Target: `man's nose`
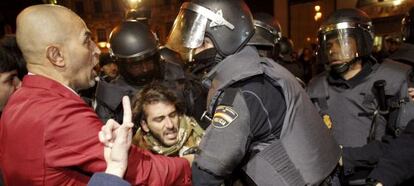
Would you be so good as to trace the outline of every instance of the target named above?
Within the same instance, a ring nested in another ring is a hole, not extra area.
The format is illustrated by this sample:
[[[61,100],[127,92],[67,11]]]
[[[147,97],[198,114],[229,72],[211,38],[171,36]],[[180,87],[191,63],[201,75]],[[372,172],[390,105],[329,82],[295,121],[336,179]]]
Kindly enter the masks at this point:
[[[165,124],[166,128],[171,129],[175,128],[174,127],[174,126],[173,122],[171,118],[167,118],[166,122],[166,126]]]
[[[329,49],[329,54],[332,55],[337,53],[340,48],[339,43],[338,45],[335,41],[334,43],[332,43]]]

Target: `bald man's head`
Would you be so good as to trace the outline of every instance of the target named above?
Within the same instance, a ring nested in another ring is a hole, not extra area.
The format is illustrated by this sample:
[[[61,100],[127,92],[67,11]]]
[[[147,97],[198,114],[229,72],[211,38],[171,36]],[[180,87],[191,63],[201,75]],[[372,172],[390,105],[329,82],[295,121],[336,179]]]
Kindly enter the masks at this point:
[[[16,35],[18,44],[21,49],[24,56],[28,63],[29,64],[34,64],[41,63],[45,57],[46,48],[51,45],[62,45],[68,38],[70,32],[74,30],[73,24],[84,24],[80,17],[70,10],[62,6],[44,4],[38,5],[31,6],[25,9],[18,15],[16,23]]]
[[[17,20],[16,38],[26,61],[29,72],[50,78],[68,86],[75,90],[87,88],[94,84],[94,78],[96,74],[93,70],[99,59],[100,50],[92,40],[90,32],[83,20],[71,10],[61,6],[43,4],[29,7],[25,9],[18,15]]]

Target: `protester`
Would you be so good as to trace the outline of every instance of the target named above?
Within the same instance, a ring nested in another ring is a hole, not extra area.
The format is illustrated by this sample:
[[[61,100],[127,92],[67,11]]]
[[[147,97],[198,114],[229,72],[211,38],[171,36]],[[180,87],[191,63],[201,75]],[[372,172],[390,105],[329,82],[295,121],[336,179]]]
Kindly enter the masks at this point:
[[[0,116],[3,109],[8,99],[15,90],[19,87],[21,83],[21,79],[19,79],[19,74],[25,74],[25,68],[20,68],[25,65],[23,57],[17,45],[16,41],[15,36],[8,35],[1,39],[0,44]]]
[[[184,106],[181,100],[170,90],[158,83],[151,83],[143,88],[134,98],[133,109],[134,122],[140,126],[133,139],[133,143],[140,147],[150,150],[155,153],[170,156],[181,156],[179,157],[197,152],[198,147],[204,132],[195,119],[184,114]]]

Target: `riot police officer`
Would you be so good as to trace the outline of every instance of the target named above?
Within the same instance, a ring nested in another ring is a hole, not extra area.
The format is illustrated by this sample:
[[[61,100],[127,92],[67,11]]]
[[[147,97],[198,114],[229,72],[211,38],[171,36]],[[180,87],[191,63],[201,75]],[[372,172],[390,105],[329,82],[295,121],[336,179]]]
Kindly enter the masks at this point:
[[[380,93],[374,89],[374,83],[378,80],[385,80],[385,97],[395,96],[394,100],[398,102],[390,105],[389,109],[394,110],[404,107],[407,96],[407,78],[410,71],[409,67],[387,59],[383,61],[381,65],[372,57],[371,50],[373,46],[373,37],[372,24],[370,19],[365,13],[360,10],[354,9],[341,9],[333,13],[322,25],[319,30],[320,51],[318,53],[320,59],[328,66],[330,70],[314,78],[308,86],[308,91],[311,98],[315,103],[324,117],[332,121],[331,129],[336,139],[342,146],[353,147],[361,146],[367,143],[367,138],[380,139],[385,133],[387,128],[387,116],[380,114],[375,114],[380,102]],[[397,120],[395,126],[388,126],[394,132],[405,125],[409,121],[401,122],[406,115],[399,115]]]
[[[186,114],[197,117],[199,114],[201,117],[202,111],[199,113],[194,113],[194,109],[195,105],[199,107],[204,107],[196,101],[203,99],[198,96],[197,88],[202,86],[193,81],[189,82],[182,68],[179,64],[181,62],[172,63],[171,60],[176,60],[180,58],[174,58],[173,51],[167,51],[163,47],[160,51],[158,41],[147,25],[135,20],[126,20],[112,30],[109,39],[110,46],[109,50],[111,55],[117,63],[119,67],[120,77],[109,83],[102,81],[99,82],[96,94],[96,103],[97,101],[96,111],[100,117],[105,121],[110,118],[114,118],[118,121],[122,119],[122,110],[121,99],[123,95],[133,96],[138,91],[145,85],[153,81],[158,81],[164,84],[169,88],[175,89],[175,92],[179,98],[183,99],[186,106]],[[164,55],[160,55],[161,50]]]
[[[174,25],[169,37],[169,46],[178,51],[186,51],[195,57],[208,49],[214,48],[215,53],[209,55],[215,58],[214,66],[204,78],[203,84],[209,87],[208,106],[206,117],[211,119],[211,123],[200,145],[200,152],[196,157],[192,167],[193,171],[193,185],[218,185],[229,179],[233,180],[241,178],[244,183],[262,185],[300,185],[321,183],[334,169],[339,158],[339,149],[336,143],[330,135],[305,92],[288,71],[270,59],[260,57],[255,47],[245,46],[254,33],[254,27],[250,10],[242,0],[217,1],[213,0],[195,0],[183,4]]]
[[[255,33],[249,41],[247,45],[255,46],[258,51],[260,56],[269,58],[273,59],[279,55],[279,42],[282,37],[281,27],[278,21],[270,15],[266,13],[257,13],[253,15],[253,23],[255,27]]]
[[[402,134],[395,138],[386,138],[380,142],[373,142],[362,147],[356,148],[344,148],[343,151],[344,163],[347,167],[354,166],[358,167],[365,166],[371,167],[375,165],[375,168],[368,174],[367,185],[374,185],[380,183],[384,185],[413,185],[414,181],[414,159],[412,158],[414,155],[414,149],[412,148],[414,144],[414,120],[411,120],[407,125],[403,131]],[[409,28],[414,28],[414,24],[411,20],[411,17],[414,13],[414,8],[412,8],[403,19],[402,31],[406,42],[402,46],[397,52],[390,56],[391,58],[410,65],[413,65],[412,53],[414,50],[412,43],[414,42],[414,30]],[[405,112],[412,113],[412,111],[403,111]],[[412,101],[406,104],[413,104]]]
[[[303,81],[304,73],[304,69],[302,64],[296,63],[291,59],[291,55],[293,48],[293,43],[286,37],[282,36],[281,27],[278,21],[270,15],[266,13],[255,13],[253,22],[255,27],[255,33],[249,41],[247,45],[254,46],[258,51],[260,56],[270,58],[275,60],[275,62],[279,63],[293,74],[301,85],[304,87],[305,83]]]
[[[344,154],[345,159],[351,157],[347,152],[347,147],[360,147],[376,140],[380,140],[387,133],[396,137],[413,115],[407,107],[413,107],[408,102],[407,87],[408,89],[407,79],[411,69],[405,65],[386,59],[380,65],[372,55],[371,51],[373,44],[373,33],[371,20],[363,11],[356,9],[341,9],[334,12],[322,25],[319,30],[319,45],[318,57],[328,66],[329,70],[312,79],[308,87],[308,93],[319,110],[321,115],[339,144],[345,147]],[[365,177],[369,170],[369,166],[359,168],[364,171],[356,171],[355,167],[344,166],[349,180]]]

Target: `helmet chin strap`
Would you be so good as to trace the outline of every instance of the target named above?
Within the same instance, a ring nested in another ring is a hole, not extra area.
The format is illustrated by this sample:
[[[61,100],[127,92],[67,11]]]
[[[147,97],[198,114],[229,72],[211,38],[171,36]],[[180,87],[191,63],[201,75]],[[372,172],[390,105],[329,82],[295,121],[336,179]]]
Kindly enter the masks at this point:
[[[354,58],[350,61],[345,63],[332,65],[329,67],[331,67],[331,71],[335,73],[336,74],[342,74],[348,71],[352,65],[358,61],[359,59],[360,61],[360,57],[356,57]]]

